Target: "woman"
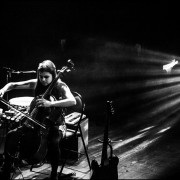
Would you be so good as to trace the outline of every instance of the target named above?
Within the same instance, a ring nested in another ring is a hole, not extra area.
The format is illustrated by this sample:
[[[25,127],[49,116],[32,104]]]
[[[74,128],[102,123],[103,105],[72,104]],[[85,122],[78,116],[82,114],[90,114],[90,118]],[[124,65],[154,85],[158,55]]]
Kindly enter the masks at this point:
[[[59,142],[63,137],[64,132],[65,134],[65,123],[63,113],[63,108],[75,105],[76,101],[69,88],[65,83],[58,79],[52,89],[49,93],[49,97],[43,98],[42,97],[51,83],[55,78],[57,76],[56,72],[56,68],[53,62],[49,60],[46,60],[39,64],[37,71],[37,79],[32,79],[25,81],[15,82],[11,82],[5,85],[0,91],[1,98],[6,92],[16,88],[29,88],[34,89],[35,97],[30,106],[30,116],[34,108],[40,109],[38,115],[37,113],[36,119],[40,122],[45,119],[48,123],[48,133],[47,137],[48,143],[48,152],[49,158],[51,165],[51,171],[50,180],[54,180],[58,179],[57,172],[58,165],[60,156]],[[28,128],[25,124],[13,130],[9,131],[6,138],[5,149],[5,160],[3,168],[4,176],[6,179],[10,179],[10,171],[11,171],[10,167],[12,162],[12,158],[9,154],[15,155],[17,147],[18,141],[19,143],[21,136],[22,138],[22,133],[28,132]],[[53,107],[55,109],[60,108],[61,112],[58,116],[52,111]],[[44,116],[48,117],[49,119],[44,118]],[[48,115],[49,112],[49,116]]]

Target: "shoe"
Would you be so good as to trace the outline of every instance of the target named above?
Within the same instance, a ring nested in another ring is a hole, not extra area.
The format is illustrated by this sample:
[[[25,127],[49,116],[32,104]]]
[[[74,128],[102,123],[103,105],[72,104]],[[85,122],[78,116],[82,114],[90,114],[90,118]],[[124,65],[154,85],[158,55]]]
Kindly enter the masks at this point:
[[[51,173],[50,180],[58,180],[58,173],[57,172],[55,173]]]
[[[2,179],[8,180],[12,179],[10,178],[11,176],[11,172],[14,172],[14,167],[13,166],[8,164],[8,165],[4,163],[2,166],[0,172],[1,170],[0,177],[2,177]]]
[[[6,180],[10,180],[10,177],[11,173],[7,171],[1,171],[0,175],[1,179]]]

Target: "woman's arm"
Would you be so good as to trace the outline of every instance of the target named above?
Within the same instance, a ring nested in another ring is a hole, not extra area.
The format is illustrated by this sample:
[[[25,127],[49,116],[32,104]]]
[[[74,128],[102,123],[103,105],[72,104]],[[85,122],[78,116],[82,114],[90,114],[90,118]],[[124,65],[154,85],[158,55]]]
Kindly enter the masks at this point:
[[[3,97],[4,94],[9,91],[15,89],[34,89],[36,85],[37,81],[37,79],[30,79],[30,80],[15,82],[10,82],[5,85],[1,90],[0,88],[0,97]]]
[[[62,88],[63,95],[62,99],[56,101],[52,101],[51,103],[51,107],[67,107],[71,106],[76,105],[76,101],[68,86],[67,85],[63,85]]]
[[[41,107],[67,107],[71,106],[76,105],[76,101],[68,86],[66,84],[62,84],[61,89],[60,89],[62,96],[63,94],[62,99],[58,99],[55,101],[51,101],[44,99],[41,98],[36,101],[38,106]]]

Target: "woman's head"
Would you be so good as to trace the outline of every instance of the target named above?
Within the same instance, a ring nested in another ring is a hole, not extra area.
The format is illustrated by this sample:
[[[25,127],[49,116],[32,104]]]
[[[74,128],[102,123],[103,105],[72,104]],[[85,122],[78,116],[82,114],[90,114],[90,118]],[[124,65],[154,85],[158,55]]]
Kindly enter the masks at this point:
[[[39,65],[37,71],[37,76],[38,80],[42,83],[41,84],[45,86],[51,83],[52,81],[56,76],[56,68],[54,64],[51,60],[44,60],[43,62],[39,63]]]

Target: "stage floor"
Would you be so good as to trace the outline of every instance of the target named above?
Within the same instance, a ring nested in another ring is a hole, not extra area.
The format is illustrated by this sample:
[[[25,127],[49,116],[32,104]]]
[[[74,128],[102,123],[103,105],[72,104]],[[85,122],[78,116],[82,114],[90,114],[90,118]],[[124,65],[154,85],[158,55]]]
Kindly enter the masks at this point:
[[[140,125],[135,121],[130,122],[123,126],[122,124],[116,122],[109,127],[109,137],[112,141],[111,144],[113,148],[113,153],[119,158],[119,162],[117,167],[119,179],[148,179],[171,178],[176,176],[180,174],[180,141],[179,120],[175,121],[171,121],[157,122],[157,121],[145,123]],[[102,143],[97,140],[103,138],[104,130],[104,121],[95,121],[89,120],[89,130],[88,132],[89,136],[88,153],[90,160],[96,159],[99,165],[101,161],[102,149]],[[67,179],[90,179],[93,171],[89,171],[89,167],[85,156],[81,156],[78,160],[71,164],[67,163],[63,171],[63,174],[76,173],[72,176]],[[49,176],[50,172],[50,163],[44,163],[43,165],[37,168],[33,168],[33,171],[30,171],[30,166],[22,167],[21,169],[22,175],[20,174],[18,168],[12,179],[45,179]]]

